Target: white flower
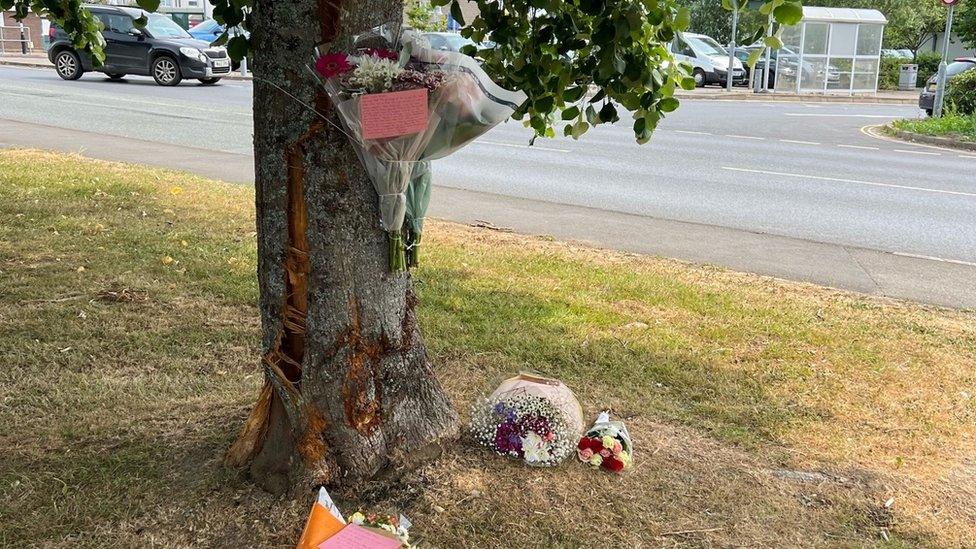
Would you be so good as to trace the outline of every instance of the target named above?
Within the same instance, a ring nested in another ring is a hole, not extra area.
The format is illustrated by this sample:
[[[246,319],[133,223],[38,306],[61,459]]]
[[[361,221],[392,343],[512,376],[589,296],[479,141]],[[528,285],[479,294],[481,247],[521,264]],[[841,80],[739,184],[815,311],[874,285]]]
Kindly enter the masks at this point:
[[[531,432],[521,438],[525,461],[531,463],[545,462],[549,461],[551,457],[547,443],[535,432]]]

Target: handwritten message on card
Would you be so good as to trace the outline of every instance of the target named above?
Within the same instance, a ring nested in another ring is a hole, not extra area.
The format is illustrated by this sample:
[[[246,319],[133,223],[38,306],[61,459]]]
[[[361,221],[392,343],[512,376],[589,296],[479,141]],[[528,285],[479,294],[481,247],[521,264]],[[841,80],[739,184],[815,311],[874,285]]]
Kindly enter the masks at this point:
[[[379,139],[419,133],[426,129],[428,120],[427,89],[418,89],[399,92],[372,94],[363,95],[360,100],[360,112],[362,128],[362,138],[367,139]]]
[[[402,545],[398,540],[389,538],[361,527],[355,524],[350,524],[318,546],[321,549],[398,549]]]

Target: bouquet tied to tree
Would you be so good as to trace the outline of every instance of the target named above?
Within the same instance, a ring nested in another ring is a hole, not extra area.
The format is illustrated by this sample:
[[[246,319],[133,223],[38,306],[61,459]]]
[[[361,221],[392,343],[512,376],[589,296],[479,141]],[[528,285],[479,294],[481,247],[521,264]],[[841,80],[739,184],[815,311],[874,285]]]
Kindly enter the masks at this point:
[[[420,37],[404,35],[401,47],[363,48],[353,52],[334,51],[318,56],[314,69],[333,103],[345,130],[378,194],[382,226],[389,235],[390,267],[395,273],[407,267],[406,251],[411,250],[411,263],[416,265],[416,255],[430,194],[429,161],[449,155],[508,118],[525,99],[524,94],[505,90],[496,85],[473,58],[456,52],[433,50]]]

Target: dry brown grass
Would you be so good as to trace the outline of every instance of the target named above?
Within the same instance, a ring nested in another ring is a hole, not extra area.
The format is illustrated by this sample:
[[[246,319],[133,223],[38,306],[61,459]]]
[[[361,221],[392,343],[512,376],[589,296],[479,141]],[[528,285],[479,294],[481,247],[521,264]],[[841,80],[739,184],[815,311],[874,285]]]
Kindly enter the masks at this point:
[[[551,470],[527,468],[479,450],[465,438],[441,459],[393,484],[380,483],[337,495],[343,505],[404,511],[416,524],[415,535],[428,547],[580,547],[609,541],[620,547],[967,546],[976,538],[976,460],[976,315],[874,299],[802,284],[434,221],[429,224],[423,267],[416,273],[422,320],[436,369],[463,416],[471,399],[513,370],[529,367],[562,378],[575,388],[590,415],[606,406],[626,418],[637,443],[636,470],[621,477],[598,474],[570,462]],[[259,387],[252,191],[179,174],[33,151],[0,151],[0,419],[0,546],[258,546],[294,544],[312,494],[290,500],[270,497],[218,464]]]

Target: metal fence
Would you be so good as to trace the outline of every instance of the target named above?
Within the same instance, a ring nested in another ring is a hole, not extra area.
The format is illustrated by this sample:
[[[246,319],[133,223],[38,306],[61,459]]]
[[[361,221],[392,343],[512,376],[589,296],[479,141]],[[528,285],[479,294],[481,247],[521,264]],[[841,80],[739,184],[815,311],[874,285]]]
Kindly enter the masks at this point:
[[[30,33],[30,28],[22,25],[17,26],[0,26],[0,53],[31,53],[33,50],[33,44]]]

